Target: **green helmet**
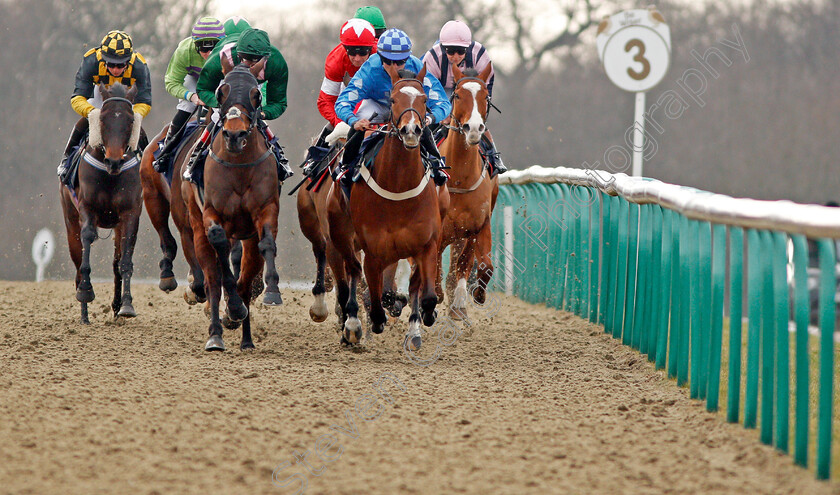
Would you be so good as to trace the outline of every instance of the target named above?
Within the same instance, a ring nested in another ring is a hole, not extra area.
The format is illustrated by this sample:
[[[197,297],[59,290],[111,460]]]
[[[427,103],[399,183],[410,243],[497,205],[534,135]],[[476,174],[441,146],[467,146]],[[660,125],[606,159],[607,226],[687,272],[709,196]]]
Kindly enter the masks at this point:
[[[354,17],[366,20],[372,25],[377,32],[384,31],[387,27],[382,13],[380,9],[374,6],[365,6],[357,9]]]
[[[238,16],[234,16],[227,19],[224,23],[224,30],[226,37],[234,34],[240,34],[246,30],[251,29],[251,25],[245,18]]]
[[[258,29],[249,29],[241,33],[236,46],[237,54],[241,55],[245,54],[263,56],[268,56],[271,51],[271,45],[268,35],[265,31]]]

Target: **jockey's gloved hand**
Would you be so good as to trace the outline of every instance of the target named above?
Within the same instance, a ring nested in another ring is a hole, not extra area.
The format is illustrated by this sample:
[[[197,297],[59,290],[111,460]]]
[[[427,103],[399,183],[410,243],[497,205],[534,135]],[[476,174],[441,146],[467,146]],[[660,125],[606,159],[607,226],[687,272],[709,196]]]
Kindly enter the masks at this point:
[[[425,120],[426,122],[426,126],[431,126],[435,121],[434,116],[431,114],[426,114]]]

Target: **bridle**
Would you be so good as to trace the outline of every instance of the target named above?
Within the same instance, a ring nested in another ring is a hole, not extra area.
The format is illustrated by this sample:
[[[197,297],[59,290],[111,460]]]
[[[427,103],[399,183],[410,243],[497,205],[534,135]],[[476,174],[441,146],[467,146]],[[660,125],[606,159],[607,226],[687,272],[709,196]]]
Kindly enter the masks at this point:
[[[486,82],[478,77],[472,76],[464,76],[456,81],[452,94],[450,97],[450,102],[454,109],[454,101],[456,97],[456,91],[463,81],[464,82],[475,81],[481,83],[486,89]],[[457,125],[444,125],[445,128],[454,130],[462,134],[466,134],[462,123],[458,122],[453,114],[450,120]],[[486,97],[487,109],[482,117],[482,118],[486,126],[489,117],[490,109],[495,107],[492,103],[489,91]],[[478,100],[474,103],[477,104]]]
[[[124,103],[128,105],[129,109],[129,114],[133,116],[133,107],[134,103],[130,100],[123,97],[112,96],[104,100],[100,108],[105,109],[106,104],[113,102]],[[129,139],[129,142],[126,146],[125,152],[123,156],[127,155],[131,150],[131,144]],[[101,143],[93,149],[98,149],[104,153],[105,149],[104,143]],[[122,162],[125,162],[125,158],[123,158]]]
[[[391,128],[387,131],[388,135],[396,135],[402,142],[402,136],[399,132],[399,123],[404,115],[412,112],[416,114],[419,122],[418,126],[422,132],[426,124],[425,118],[414,106],[404,109],[394,120],[394,115],[392,111],[389,122]],[[423,85],[421,81],[417,79],[401,79],[395,83],[391,91],[392,96],[402,85],[414,82],[419,83],[422,92]],[[393,96],[390,97],[392,107],[393,106],[394,100]]]

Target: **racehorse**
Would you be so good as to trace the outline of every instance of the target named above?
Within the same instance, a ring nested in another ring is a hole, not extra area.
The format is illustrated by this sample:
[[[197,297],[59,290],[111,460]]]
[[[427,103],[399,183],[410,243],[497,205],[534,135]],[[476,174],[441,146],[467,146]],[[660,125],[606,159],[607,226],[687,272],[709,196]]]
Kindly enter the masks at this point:
[[[234,68],[226,57],[221,57],[225,77],[216,94],[220,106],[221,130],[213,140],[204,168],[204,194],[195,184],[183,182],[181,192],[187,204],[197,258],[204,274],[210,307],[210,336],[205,346],[205,350],[225,350],[219,313],[219,305],[223,286],[227,300],[227,319],[242,323],[241,350],[254,348],[251,336],[249,310],[252,280],[259,274],[265,262],[266,291],[263,304],[279,306],[283,302],[278,287],[279,276],[275,266],[277,225],[279,210],[278,178],[275,159],[261,134],[256,128],[260,112],[261,96],[255,75],[263,69],[265,60],[256,63],[249,69],[242,64]],[[241,272],[237,281],[234,277],[229,261],[230,239],[241,239],[243,248]]]
[[[381,333],[387,320],[382,303],[384,269],[402,259],[412,259],[416,265],[410,278],[409,297],[412,309],[404,345],[413,352],[421,346],[420,318],[426,326],[434,325],[437,300],[434,288],[442,219],[448,206],[448,194],[445,187],[437,188],[430,180],[430,172],[424,167],[419,147],[426,111],[426,98],[422,82],[426,72],[425,66],[418,75],[402,70],[398,77],[392,77],[391,116],[387,129],[384,143],[375,158],[371,171],[362,164],[361,173],[364,180],[354,184],[349,201],[339,187],[332,186],[328,200],[328,223],[330,236],[336,249],[327,255],[338,287],[338,301],[342,308],[343,342],[353,344],[359,342],[362,334],[355,294],[356,282],[361,274],[361,265],[354,248],[356,242],[364,252],[364,272],[370,291],[372,332]]]
[[[129,89],[118,83],[109,88],[103,84],[98,85],[104,101],[101,107],[89,113],[89,138],[83,150],[78,171],[78,185],[74,191],[64,185],[60,185],[60,195],[71,257],[77,269],[75,280],[76,298],[81,304],[81,324],[89,324],[87,304],[96,297],[90,280],[90,246],[98,237],[97,228],[114,229],[114,252],[113,267],[115,287],[112,309],[116,317],[136,317],[130,289],[133,266],[132,260],[142,207],[138,160],[136,153],[141,133],[142,118],[133,112],[133,102],[137,92],[136,85]]]
[[[494,271],[490,254],[492,245],[491,232],[491,218],[499,190],[498,177],[489,178],[479,151],[479,143],[486,129],[486,120],[489,110],[489,94],[486,87],[493,66],[489,65],[479,74],[473,69],[467,69],[462,73],[456,65],[451,68],[456,82],[452,96],[453,102],[449,131],[440,149],[451,169],[448,185],[451,203],[443,222],[443,233],[438,255],[438,263],[445,247],[452,244],[450,268],[447,278],[447,291],[450,298],[450,317],[460,320],[466,317],[467,287],[467,277],[476,260],[478,269],[477,285],[472,291],[473,300],[482,305],[485,301],[487,285]],[[439,271],[436,290],[441,295]]]
[[[340,155],[342,146],[337,145],[330,148],[330,151],[324,159],[328,169],[317,176],[307,179],[307,187],[300,187],[296,197],[299,222],[303,234],[311,243],[316,262],[316,277],[312,292],[315,299],[309,310],[311,320],[321,323],[329,316],[324,293],[332,290],[332,281],[326,277],[327,251],[333,249],[329,234],[327,214],[327,200],[333,181],[330,172]],[[383,304],[393,317],[399,316],[405,303],[405,296],[397,293],[394,277],[397,266],[393,265],[386,269],[384,276]],[[336,314],[341,317],[341,308],[337,305]],[[361,249],[357,242],[355,247],[356,253]],[[343,320],[338,323],[343,326]]]

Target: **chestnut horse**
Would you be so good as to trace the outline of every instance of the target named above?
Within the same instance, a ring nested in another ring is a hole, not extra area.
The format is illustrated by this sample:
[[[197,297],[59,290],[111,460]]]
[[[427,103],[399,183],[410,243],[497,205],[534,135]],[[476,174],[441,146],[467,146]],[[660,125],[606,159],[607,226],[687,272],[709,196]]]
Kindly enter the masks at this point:
[[[339,187],[332,186],[328,200],[328,222],[330,236],[336,249],[327,255],[335,277],[342,314],[343,330],[342,341],[351,344],[359,342],[362,334],[355,294],[356,282],[361,275],[361,266],[354,247],[357,242],[364,252],[364,272],[370,291],[372,332],[382,333],[387,318],[382,304],[383,284],[383,270],[401,259],[412,259],[416,265],[410,279],[409,298],[412,309],[404,345],[413,352],[421,346],[420,318],[426,326],[434,325],[437,300],[434,284],[442,218],[448,206],[448,194],[445,187],[437,188],[430,180],[430,174],[424,166],[419,147],[426,111],[426,98],[422,82],[426,72],[425,68],[417,75],[404,71],[392,79],[391,102],[391,116],[387,130],[384,144],[374,160],[372,171],[362,166],[361,172],[364,180],[355,184],[349,201]]]
[[[479,151],[479,143],[486,129],[485,123],[489,110],[489,94],[486,86],[493,66],[489,65],[479,74],[473,69],[467,69],[463,74],[456,65],[451,68],[456,82],[452,97],[453,103],[449,131],[440,149],[450,169],[450,179],[448,183],[451,204],[443,222],[443,231],[438,256],[438,263],[444,248],[452,243],[450,268],[447,280],[450,314],[453,319],[462,319],[466,317],[467,289],[467,278],[475,260],[479,263],[477,285],[471,292],[476,303],[483,304],[486,296],[486,289],[493,272],[491,256],[491,218],[499,190],[498,177],[489,178]],[[440,278],[437,279],[437,288],[440,296]]]
[[[332,281],[325,276],[326,270],[327,251],[334,248],[329,236],[327,213],[327,199],[333,182],[331,174],[328,170],[313,186],[311,178],[306,181],[307,187],[301,187],[297,193],[297,208],[300,227],[304,235],[311,243],[316,262],[316,277],[312,292],[315,299],[309,310],[310,318],[317,323],[324,322],[329,315],[324,293],[332,290]],[[395,264],[386,269],[384,276],[383,304],[392,316],[398,317],[407,301],[404,294],[398,294],[394,280],[397,266]],[[342,146],[334,146],[324,160],[328,161],[331,170],[340,156]],[[336,304],[336,314],[341,317],[342,312],[340,307]],[[361,249],[357,242],[355,248],[357,252]],[[339,321],[339,325],[343,326],[344,321]]]
[[[177,251],[177,243],[169,228],[169,217],[171,213],[174,222],[180,233],[182,248],[189,267],[189,286],[185,289],[184,298],[190,305],[205,301],[204,276],[195,254],[193,243],[193,234],[189,221],[186,203],[181,194],[182,172],[189,159],[191,149],[202,133],[203,125],[187,138],[187,142],[173,159],[173,173],[171,187],[163,175],[153,169],[154,154],[168,129],[168,124],[150,142],[144,152],[140,167],[140,175],[143,192],[143,201],[152,224],[159,236],[163,257],[159,265],[161,270],[160,275],[159,288],[167,293],[178,287],[173,271],[173,264]]]
[[[78,185],[75,191],[63,185],[60,186],[60,195],[71,257],[76,267],[76,298],[81,304],[81,324],[89,324],[87,304],[96,298],[90,278],[90,250],[92,242],[98,238],[97,228],[114,229],[114,253],[113,266],[115,289],[111,307],[116,317],[136,317],[130,289],[133,266],[132,260],[142,207],[137,151],[142,118],[132,110],[137,90],[136,85],[129,89],[118,83],[109,88],[100,83],[99,88],[103,98],[103,105],[89,114],[89,138],[82,155],[78,171]]]
[[[204,170],[204,188],[203,201],[198,186],[183,181],[181,193],[186,201],[196,254],[205,277],[211,320],[206,350],[225,350],[219,313],[219,306],[223,287],[227,298],[227,320],[242,323],[241,350],[254,348],[251,336],[249,308],[252,282],[265,265],[266,292],[262,303],[275,306],[283,304],[278,285],[279,277],[275,265],[277,228],[279,209],[278,179],[275,159],[257,128],[261,99],[256,76],[263,68],[266,60],[260,61],[249,69],[243,65],[233,68],[224,56],[222,62],[225,78],[217,90],[222,128],[213,140]],[[238,281],[234,278],[229,260],[231,250],[229,239],[242,239],[242,265]]]

